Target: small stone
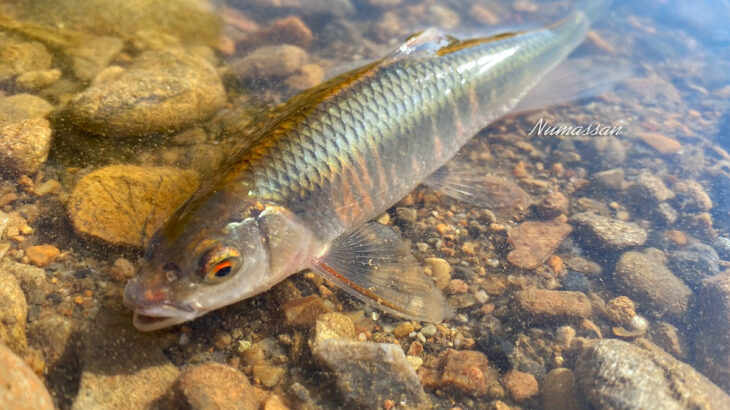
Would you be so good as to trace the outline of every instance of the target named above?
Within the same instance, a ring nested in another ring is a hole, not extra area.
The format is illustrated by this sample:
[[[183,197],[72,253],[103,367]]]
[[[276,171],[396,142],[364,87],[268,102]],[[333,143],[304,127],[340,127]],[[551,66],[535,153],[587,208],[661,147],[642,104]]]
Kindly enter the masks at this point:
[[[262,410],[289,410],[289,407],[286,406],[278,395],[272,394],[265,402],[262,407]]]
[[[478,303],[482,304],[486,303],[489,299],[489,295],[488,294],[485,290],[481,289],[474,294],[475,299]]]
[[[562,289],[566,291],[573,291],[577,292],[586,293],[590,292],[591,288],[591,284],[587,277],[584,274],[576,272],[570,271],[562,278]]]
[[[124,281],[130,279],[134,276],[136,272],[136,268],[132,262],[125,258],[117,258],[110,269],[110,273],[113,278],[118,281]]]
[[[690,287],[699,287],[704,279],[715,275],[720,272],[719,261],[719,257],[715,251],[711,246],[697,242],[686,246],[671,253],[669,259],[669,267],[676,275],[684,280]]]
[[[128,165],[113,165],[98,169],[82,177],[73,189],[67,205],[72,223],[77,232],[103,240],[113,244],[139,247],[144,246],[151,236],[175,209],[197,189],[198,178],[195,172],[165,167],[153,167],[147,168]]]
[[[598,185],[609,189],[616,190],[621,190],[624,183],[625,171],[621,168],[615,168],[595,173],[592,177]]]
[[[393,331],[393,335],[397,338],[402,338],[407,336],[416,329],[414,328],[413,324],[409,321],[408,322],[404,322],[398,325]]]
[[[309,48],[313,39],[313,35],[309,27],[297,16],[291,16],[274,21],[274,22],[268,26],[254,33],[238,44],[244,48],[250,48],[275,45],[280,44],[288,44],[304,48]]]
[[[25,331],[26,322],[28,311],[27,303],[23,292],[16,278],[11,274],[4,271],[0,271],[0,345],[4,344],[14,352],[21,355],[25,354],[27,346],[27,341]]]
[[[412,208],[400,207],[396,207],[396,214],[398,218],[402,223],[411,224],[415,223],[417,219],[417,213],[416,209]]]
[[[64,51],[71,59],[75,76],[84,81],[92,81],[100,71],[108,66],[112,59],[118,55],[122,50],[124,46],[124,42],[120,39],[115,37],[101,36],[93,36],[87,41]]]
[[[449,282],[448,289],[448,290],[450,294],[463,294],[467,292],[469,287],[468,286],[463,280],[459,279],[453,279]]]
[[[661,178],[648,173],[641,173],[627,191],[628,194],[638,207],[646,206],[646,201],[649,200],[655,203],[666,201],[675,197],[675,193],[665,186]]]
[[[46,70],[51,68],[53,57],[42,43],[38,42],[24,42],[12,43],[2,47],[7,43],[3,42],[0,52],[0,81],[4,81],[16,75],[31,71]]]
[[[701,184],[693,180],[681,180],[674,184],[674,190],[677,195],[677,202],[680,209],[691,212],[700,212],[712,210],[713,205],[712,200]]]
[[[674,230],[668,230],[664,232],[664,237],[666,238],[676,245],[683,246],[687,244],[687,237],[682,231]]]
[[[627,296],[620,296],[609,301],[606,305],[606,314],[610,320],[618,324],[624,325],[628,325],[636,314],[634,303]]]
[[[433,337],[436,334],[437,330],[436,326],[432,324],[428,324],[421,329],[421,333],[427,338]]]
[[[719,237],[713,242],[713,247],[721,258],[725,260],[730,260],[730,238],[724,237]]]
[[[431,406],[412,365],[405,356],[399,345],[329,339],[321,343],[315,354],[318,361],[326,368],[331,370],[340,393],[349,404],[358,408],[374,408],[387,400],[391,400],[409,408],[427,408]]]
[[[25,249],[25,254],[29,259],[30,263],[36,266],[41,267],[45,267],[56,260],[60,254],[60,250],[52,245],[35,245],[37,246],[32,246]]]
[[[564,348],[570,348],[574,339],[576,335],[576,332],[574,328],[570,326],[560,326],[556,331],[556,341]]]
[[[331,311],[324,303],[322,299],[317,295],[311,295],[306,297],[288,302],[281,308],[284,315],[285,323],[289,326],[304,328],[308,328],[313,326],[318,316]]]
[[[499,384],[498,373],[495,369],[491,368],[485,355],[481,352],[469,350],[448,350],[440,355],[438,368],[442,371],[437,375],[431,387],[440,388],[448,388],[477,397],[490,395],[488,396],[494,397],[498,390],[502,390]]]
[[[53,314],[34,321],[29,324],[28,331],[28,337],[31,345],[40,347],[44,355],[47,367],[52,368],[56,366],[60,366],[71,365],[78,360],[77,350],[80,348],[77,337],[79,329],[77,324],[71,319],[64,316]]]
[[[546,219],[554,218],[562,214],[567,213],[569,204],[568,200],[561,192],[552,192],[546,196],[538,206],[537,209],[540,216]]]
[[[596,160],[594,165],[598,166],[602,169],[606,169],[615,168],[619,166],[626,160],[628,144],[614,136],[601,136],[591,138],[587,147],[588,151],[585,155],[586,158],[592,158]]]
[[[279,45],[277,46],[268,46],[257,49],[246,56],[232,63],[233,70],[242,78],[246,80],[261,79],[282,78],[290,76],[296,73],[307,64],[308,56],[305,50],[299,47],[292,45]]]
[[[568,319],[587,318],[591,316],[592,312],[592,307],[590,302],[586,295],[580,292],[562,291],[539,289],[529,289],[515,292],[515,300],[518,308],[529,317],[537,317],[545,320],[556,319]]]
[[[591,213],[580,213],[572,216],[571,221],[578,226],[580,232],[583,233],[587,240],[597,242],[601,245],[613,249],[624,249],[630,247],[643,245],[646,241],[648,236],[647,232],[636,224],[606,217]]]
[[[730,392],[730,272],[725,272],[703,281],[697,300],[699,305],[697,310],[699,314],[696,325],[696,332],[694,337],[695,355],[695,367],[725,390]]]
[[[232,337],[229,333],[219,329],[216,329],[213,334],[213,344],[215,348],[220,350],[224,349],[232,343]]]
[[[406,356],[406,359],[410,362],[414,369],[415,370],[417,370],[421,367],[423,363],[423,359],[419,357],[413,356]]]
[[[512,400],[519,403],[525,401],[538,393],[538,382],[532,374],[523,372],[516,370],[511,370],[502,377],[502,381],[507,389]]]
[[[675,154],[682,150],[682,144],[677,140],[659,133],[649,132],[642,132],[639,136],[644,143],[651,147],[661,154]]]
[[[253,374],[254,378],[258,380],[262,385],[268,388],[271,388],[279,384],[282,379],[286,373],[286,370],[280,367],[263,364],[258,365],[253,365]]]
[[[43,118],[30,118],[7,124],[0,123],[0,167],[7,169],[13,169],[22,173],[34,174],[46,160],[48,155],[52,130],[48,121]]]
[[[541,401],[544,409],[579,410],[585,408],[581,403],[577,392],[575,375],[572,370],[565,368],[555,368],[547,374],[542,382]]]
[[[508,234],[508,240],[514,249],[508,254],[507,258],[510,263],[518,267],[526,269],[533,269],[541,265],[554,251],[568,234],[572,231],[572,227],[567,224],[553,221],[551,222],[544,222],[528,221],[511,230]]]
[[[16,84],[21,88],[28,90],[36,91],[50,86],[60,79],[62,75],[61,70],[53,68],[55,69],[46,70],[28,71],[17,76],[15,80]]]
[[[656,250],[649,250],[642,253],[633,251],[625,252],[620,258],[615,268],[614,279],[619,290],[625,293],[638,302],[661,313],[665,313],[676,319],[683,318],[687,311],[692,293],[690,289],[663,264]]]
[[[684,336],[677,328],[668,322],[661,321],[656,323],[651,332],[651,340],[667,352],[679,359],[684,361],[688,358],[689,352]]]
[[[323,314],[317,317],[313,332],[309,342],[311,351],[315,352],[320,344],[324,341],[331,339],[354,339],[356,335],[354,325],[351,319],[347,316],[340,313],[334,312]]]
[[[441,258],[426,258],[425,261],[431,269],[432,275],[435,280],[436,287],[443,290],[447,287],[451,279],[451,265],[445,260]]]
[[[679,216],[677,212],[669,203],[664,202],[657,205],[656,209],[653,209],[652,216],[661,224],[665,226],[670,226],[674,224],[677,220]]]
[[[300,68],[298,72],[287,79],[285,83],[288,87],[294,90],[301,91],[312,88],[320,84],[324,80],[325,74],[324,70],[318,64],[307,64]]]
[[[594,262],[588,260],[582,257],[577,256],[573,256],[564,260],[565,264],[568,269],[588,275],[595,276],[601,275],[602,269],[600,265]]]
[[[44,303],[48,294],[50,293],[50,288],[45,270],[32,265],[19,263],[6,259],[0,263],[0,270],[10,273],[17,279],[24,294],[28,304],[35,305],[40,305]]]
[[[227,408],[245,410],[259,410],[259,405],[256,400],[254,390],[247,377],[232,367],[217,363],[210,362],[194,366],[187,369],[180,375],[175,383],[174,390],[179,402],[187,408],[198,410],[210,410]]]
[[[10,349],[0,342],[0,408],[11,410],[51,410],[55,408],[54,403],[49,393],[43,383],[28,365]]]

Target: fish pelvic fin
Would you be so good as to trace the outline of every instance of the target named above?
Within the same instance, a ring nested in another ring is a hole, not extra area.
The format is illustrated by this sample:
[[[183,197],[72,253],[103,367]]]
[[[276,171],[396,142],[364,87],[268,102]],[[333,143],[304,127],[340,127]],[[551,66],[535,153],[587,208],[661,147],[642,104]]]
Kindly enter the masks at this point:
[[[342,235],[332,243],[327,253],[321,257],[310,267],[313,271],[336,284],[348,293],[362,301],[393,315],[410,319],[429,322],[439,322],[453,315],[453,310],[446,301],[443,295],[435,286],[431,278],[424,274],[398,234],[389,228],[376,222],[369,222],[354,232]]]

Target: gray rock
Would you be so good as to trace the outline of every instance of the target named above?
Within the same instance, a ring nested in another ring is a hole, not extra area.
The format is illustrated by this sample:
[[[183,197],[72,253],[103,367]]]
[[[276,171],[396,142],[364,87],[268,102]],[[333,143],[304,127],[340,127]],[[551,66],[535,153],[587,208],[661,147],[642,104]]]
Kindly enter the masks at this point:
[[[660,223],[665,226],[671,226],[677,221],[678,217],[678,213],[669,203],[663,202],[659,204],[653,210],[652,215],[654,219]]]
[[[663,264],[663,254],[659,250],[650,248],[642,253],[633,251],[625,252],[620,258],[615,268],[614,279],[620,291],[661,314],[665,313],[674,319],[681,319],[686,313],[693,293],[682,280],[678,278]]]
[[[53,410],[54,406],[53,402],[48,392],[42,382],[21,358],[1,343],[0,344],[0,408],[11,410]]]
[[[622,168],[615,168],[593,174],[593,180],[599,185],[605,188],[616,190],[620,190],[624,182],[625,172]]]
[[[695,363],[696,367],[721,387],[730,393],[730,272],[726,272],[704,281],[698,297],[698,308],[699,316],[697,322],[697,332],[694,339],[695,345]]]
[[[0,343],[3,343],[12,350],[18,354],[24,354],[27,347],[27,341],[25,331],[27,316],[27,304],[24,295],[16,278],[10,273],[0,270]]]
[[[66,112],[71,121],[79,127],[96,134],[121,137],[128,137],[154,133],[169,133],[208,118],[226,102],[226,96],[222,83],[214,67],[202,58],[174,51],[148,51],[139,56],[131,66],[116,77],[107,81],[99,81],[70,100]]]
[[[19,282],[29,304],[39,305],[43,303],[50,290],[49,284],[46,279],[46,274],[44,269],[35,266],[19,263],[9,260],[0,261],[0,269],[8,272],[15,276]]]
[[[565,368],[556,368],[549,372],[545,377],[541,384],[541,401],[544,409],[580,410],[587,407],[581,400],[577,392],[575,375],[572,370]]]
[[[713,244],[714,248],[720,257],[726,260],[730,259],[730,238],[724,237],[719,237]]]
[[[580,390],[595,408],[628,409],[685,409],[689,408],[704,409],[726,409],[730,399],[724,392],[705,377],[688,365],[677,360],[656,347],[646,350],[631,344],[615,339],[605,339],[597,342],[588,348],[581,354],[576,364],[576,376]]]
[[[591,138],[585,158],[596,158],[595,165],[598,165],[602,169],[614,168],[620,165],[626,160],[627,154],[627,145],[616,137],[614,136],[603,136]]]
[[[406,358],[401,347],[397,345],[366,342],[349,341],[338,339],[329,339],[321,342],[316,351],[315,356],[324,366],[333,371],[337,387],[346,401],[359,408],[379,409],[387,398],[396,403],[404,403],[407,408],[427,407],[429,403],[419,379],[410,363]]]
[[[669,267],[674,273],[692,287],[698,287],[705,278],[718,274],[720,270],[719,265],[719,257],[713,248],[708,245],[701,243],[692,243],[671,253],[669,260]]]
[[[648,201],[655,203],[666,201],[675,197],[675,193],[665,186],[661,178],[648,173],[641,173],[627,191],[628,195],[632,199],[633,203],[636,207],[645,207]]]
[[[646,241],[648,236],[646,231],[634,223],[627,222],[591,213],[580,213],[572,216],[571,220],[576,226],[581,234],[590,242],[613,249],[624,249],[630,247],[643,245]]]
[[[43,44],[38,42],[19,42],[6,45],[0,52],[2,59],[0,59],[0,81],[4,81],[16,75],[31,71],[42,70],[46,70],[50,68],[52,63],[52,57]]]
[[[696,212],[709,211],[713,206],[712,200],[700,183],[693,180],[682,180],[675,183],[674,188],[677,195],[676,201],[680,209],[692,212]]]

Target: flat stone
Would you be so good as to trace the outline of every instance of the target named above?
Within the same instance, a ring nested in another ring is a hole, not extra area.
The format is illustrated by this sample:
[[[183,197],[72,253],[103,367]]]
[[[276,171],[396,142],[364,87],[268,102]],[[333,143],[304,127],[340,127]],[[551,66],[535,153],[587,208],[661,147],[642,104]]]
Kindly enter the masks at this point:
[[[29,247],[25,249],[25,254],[33,265],[40,267],[45,267],[56,260],[60,254],[60,250],[55,246],[45,244],[47,245],[37,245]]]
[[[331,370],[337,386],[345,401],[358,408],[371,409],[381,409],[386,400],[398,403],[410,408],[430,407],[429,401],[411,364],[406,358],[402,349],[399,345],[352,341],[336,339],[322,341],[315,353],[316,359],[325,367]]]
[[[73,97],[66,107],[66,114],[75,125],[92,133],[115,137],[131,137],[155,133],[169,133],[206,119],[225,104],[226,94],[216,69],[202,58],[189,54],[167,51],[148,51],[139,56],[131,66],[109,81],[96,82],[84,91]]]
[[[119,38],[106,36],[94,36],[87,41],[73,47],[65,50],[65,52],[71,59],[75,75],[80,79],[87,81],[93,80],[100,71],[108,66],[112,59],[118,55],[122,50],[124,46],[124,42]]]
[[[643,245],[646,241],[648,236],[647,232],[636,224],[591,213],[580,213],[572,216],[571,221],[576,224],[578,229],[586,238],[590,242],[597,242],[598,245],[613,249],[623,249]]]
[[[501,398],[505,393],[499,382],[498,372],[490,366],[487,357],[479,351],[467,350],[448,350],[439,355],[439,363],[436,371],[422,368],[419,373],[425,387],[450,389],[477,397],[485,396],[495,398]]]
[[[553,221],[547,222],[528,221],[511,230],[508,234],[508,240],[514,249],[508,254],[507,258],[510,263],[518,267],[525,269],[533,269],[541,265],[554,251],[568,234],[572,231],[572,227],[567,224]]]
[[[166,167],[140,167],[129,165],[113,165],[98,169],[82,177],[72,191],[67,205],[72,223],[77,232],[118,245],[142,247],[175,209],[197,189],[198,177],[195,172]]]
[[[703,281],[697,300],[699,305],[697,310],[699,314],[696,325],[697,331],[694,338],[695,354],[695,364],[697,368],[726,391],[730,393],[730,272],[726,272]]]
[[[572,370],[565,368],[557,368],[550,371],[545,377],[542,382],[541,389],[541,402],[544,409],[579,410],[583,409],[587,406],[582,405],[579,397],[577,391],[575,375]]]
[[[661,154],[674,154],[679,152],[682,148],[681,143],[675,139],[662,134],[651,132],[642,132],[639,136],[641,140]]]
[[[676,201],[680,209],[691,212],[699,212],[708,211],[713,208],[713,204],[712,200],[700,183],[694,180],[680,180],[674,184],[674,189],[677,194],[677,199]]]
[[[581,392],[595,408],[644,409],[648,408],[675,409],[700,408],[705,409],[725,409],[730,401],[728,396],[708,379],[688,365],[675,359],[657,347],[647,350],[616,339],[603,339],[593,344],[582,353],[576,362],[576,375]]]
[[[619,290],[641,304],[654,310],[661,314],[665,313],[674,319],[680,319],[685,316],[693,293],[682,280],[678,278],[663,264],[661,252],[655,249],[650,249],[642,253],[631,251],[623,253],[615,267],[614,280]]]
[[[54,107],[43,99],[27,94],[18,94],[0,99],[0,167],[33,175],[46,160],[49,152],[52,131],[49,122],[44,118]]]
[[[50,395],[43,383],[26,363],[11,350],[0,342],[0,408],[7,410],[53,410],[55,407]]]
[[[276,46],[268,46],[257,49],[246,56],[232,63],[233,70],[242,78],[247,80],[258,79],[284,78],[296,73],[307,63],[308,57],[307,53],[302,48],[292,45],[280,45]]]
[[[539,318],[544,320],[555,319],[570,319],[589,318],[592,313],[591,303],[586,295],[580,292],[533,289],[515,292],[515,300],[518,308],[529,318]]]
[[[281,308],[285,319],[285,323],[289,326],[304,328],[308,328],[313,326],[318,316],[331,311],[323,302],[321,298],[317,295],[311,295],[306,297],[298,299],[288,302]]]
[[[512,400],[519,403],[529,399],[538,393],[538,382],[532,374],[519,371],[514,369],[506,373],[502,378],[502,382],[507,389]]]
[[[543,200],[537,205],[537,210],[541,217],[548,219],[556,217],[567,212],[568,211],[569,203],[568,199],[560,192],[551,192],[543,198]]]
[[[645,206],[647,201],[651,201],[655,203],[666,201],[675,197],[675,193],[666,186],[658,176],[647,173],[640,174],[627,191],[630,197],[638,207]]]
[[[178,378],[174,386],[175,395],[182,406],[192,410],[213,410],[220,409],[259,410],[259,405],[256,400],[254,390],[246,376],[237,370],[229,366],[217,363],[204,363],[186,369]]]
[[[0,342],[4,343],[7,347],[17,354],[25,354],[27,346],[27,342],[25,329],[28,311],[26,299],[18,281],[13,275],[0,269]]]

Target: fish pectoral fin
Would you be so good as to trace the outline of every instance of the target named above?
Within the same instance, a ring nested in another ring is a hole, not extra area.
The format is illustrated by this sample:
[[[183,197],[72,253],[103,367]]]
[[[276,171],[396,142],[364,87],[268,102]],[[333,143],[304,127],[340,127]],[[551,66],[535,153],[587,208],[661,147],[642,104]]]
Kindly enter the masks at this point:
[[[443,294],[436,288],[431,278],[424,274],[402,239],[390,228],[375,222],[369,222],[354,232],[342,235],[332,243],[327,253],[318,259],[311,269],[326,279],[330,280],[355,297],[388,313],[398,316],[421,321],[438,322],[452,315],[453,311],[444,298]]]
[[[458,154],[449,163],[438,170],[423,182],[423,184],[445,195],[469,204],[494,210],[514,209],[520,211],[526,210],[531,201],[530,197],[513,179],[489,174],[484,168],[471,164],[462,154]]]

